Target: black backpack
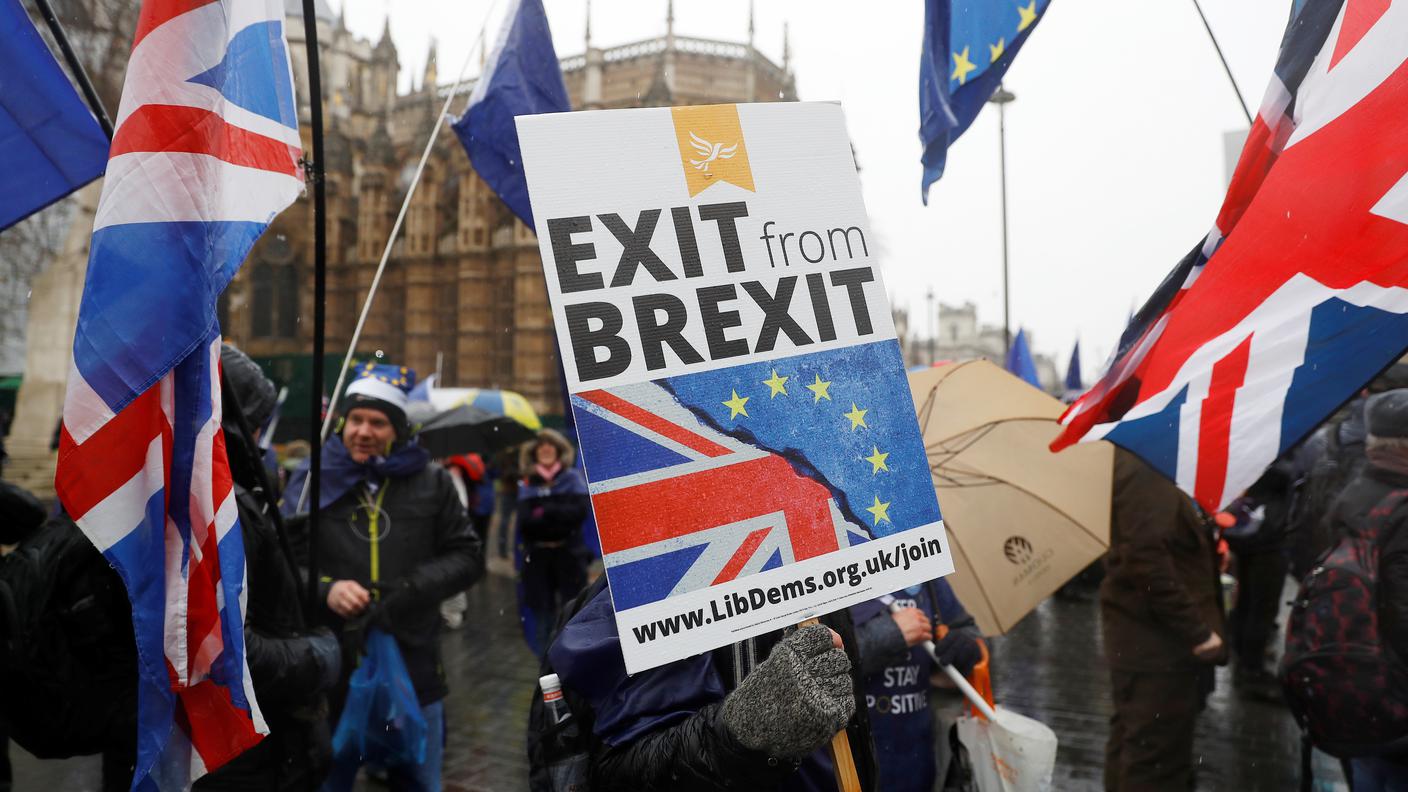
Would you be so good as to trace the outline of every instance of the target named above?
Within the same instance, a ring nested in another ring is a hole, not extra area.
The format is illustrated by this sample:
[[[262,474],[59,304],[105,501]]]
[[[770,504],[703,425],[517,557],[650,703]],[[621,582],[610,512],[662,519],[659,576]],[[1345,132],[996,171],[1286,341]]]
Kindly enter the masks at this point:
[[[130,606],[121,578],[72,520],[61,516],[50,520],[9,555],[0,558],[0,722],[7,723],[11,739],[39,758],[61,758],[90,754],[130,744],[134,740],[137,672]]]
[[[1288,704],[1305,734],[1317,748],[1339,758],[1399,753],[1408,746],[1408,674],[1386,648],[1379,616],[1379,556],[1393,514],[1408,501],[1408,490],[1393,491],[1371,510],[1364,533],[1343,535],[1314,566],[1301,585],[1288,620],[1285,650],[1280,676]]]
[[[528,718],[527,741],[530,792],[588,792],[590,759],[599,742],[594,733],[594,717],[590,705],[565,685],[562,690],[562,699],[571,717],[559,723],[544,702],[541,685],[535,685]],[[554,641],[565,625],[606,587],[607,581],[604,574],[561,608],[549,645]],[[545,654],[540,666],[540,677],[554,673]]]

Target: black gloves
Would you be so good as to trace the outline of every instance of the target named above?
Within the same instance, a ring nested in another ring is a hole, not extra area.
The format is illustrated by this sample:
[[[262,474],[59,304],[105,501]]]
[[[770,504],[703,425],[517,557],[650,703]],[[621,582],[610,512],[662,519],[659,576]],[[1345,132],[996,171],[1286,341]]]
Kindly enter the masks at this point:
[[[982,650],[977,640],[963,631],[949,631],[942,639],[935,642],[935,656],[941,665],[951,665],[965,677],[971,674],[974,668],[982,659]]]
[[[342,651],[337,637],[326,627],[319,627],[306,637],[310,651],[317,667],[319,675],[318,692],[332,689],[338,681],[341,669]]]

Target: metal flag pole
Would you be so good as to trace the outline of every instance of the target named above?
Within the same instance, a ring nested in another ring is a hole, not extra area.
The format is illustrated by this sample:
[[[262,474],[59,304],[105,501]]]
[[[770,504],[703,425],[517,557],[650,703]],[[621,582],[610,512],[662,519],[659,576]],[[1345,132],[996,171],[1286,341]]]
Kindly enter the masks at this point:
[[[86,71],[77,57],[51,5],[49,0],[34,0],[57,44],[73,76],[103,131],[110,141],[114,135],[114,127]]]
[[[1192,0],[1224,69],[1226,75],[1234,91],[1249,126],[1253,123],[1252,115],[1236,81],[1231,72],[1230,67],[1204,13],[1198,0]]]
[[[312,383],[310,389],[310,435],[318,432],[321,416],[324,370],[326,275],[326,209],[322,94],[315,0],[302,0],[310,100],[312,160],[304,165],[307,178],[314,188],[314,294]],[[310,448],[310,469],[305,481],[304,493],[310,491],[314,494],[308,520],[307,583],[308,614],[318,613],[318,544],[320,512],[321,442],[316,442]]]
[[[446,98],[420,159],[388,238],[346,352],[314,447],[319,448],[326,441],[350,364],[378,289],[393,247],[419,183],[431,152],[455,97],[463,84],[468,67],[476,52],[482,46],[483,38],[482,34],[471,47],[465,58],[456,80]],[[297,511],[301,512],[308,503],[309,492],[313,487],[313,475],[306,478],[297,503]],[[488,9],[481,23],[481,34],[498,4],[496,0]],[[312,470],[316,470],[317,461],[312,461]],[[314,0],[303,0],[306,6]]]
[[[1009,262],[1009,242],[1007,196],[1007,182],[1005,128],[1005,105],[1015,100],[1015,96],[1000,84],[988,101],[997,105],[999,117],[1000,165],[1002,243],[1002,280],[1003,302],[1004,364],[1011,350],[1012,338],[1010,327]]]

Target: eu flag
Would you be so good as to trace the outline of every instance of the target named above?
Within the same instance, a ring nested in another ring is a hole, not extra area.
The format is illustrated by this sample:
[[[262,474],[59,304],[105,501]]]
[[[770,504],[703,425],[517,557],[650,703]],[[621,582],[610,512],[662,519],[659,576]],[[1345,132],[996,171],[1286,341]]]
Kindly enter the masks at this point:
[[[106,167],[109,141],[31,23],[19,0],[0,0],[0,231],[64,197],[101,175]]]
[[[1036,369],[1034,358],[1031,352],[1024,329],[1020,329],[1013,341],[1005,362],[1005,367],[1007,371],[1037,388],[1042,388]]]
[[[1064,385],[1066,392],[1077,396],[1084,392],[1084,388],[1080,362],[1079,340],[1077,340],[1073,348],[1067,370]]]
[[[510,3],[500,38],[473,92],[466,112],[453,126],[477,173],[528,228],[534,227],[515,122],[515,116],[570,111],[570,104],[541,0],[516,0]]]
[[[926,0],[924,33],[920,72],[920,137],[924,147],[923,157],[922,197],[926,205],[929,187],[943,175],[948,147],[970,126],[988,99],[992,96],[1016,55],[1046,11],[1051,0]]]

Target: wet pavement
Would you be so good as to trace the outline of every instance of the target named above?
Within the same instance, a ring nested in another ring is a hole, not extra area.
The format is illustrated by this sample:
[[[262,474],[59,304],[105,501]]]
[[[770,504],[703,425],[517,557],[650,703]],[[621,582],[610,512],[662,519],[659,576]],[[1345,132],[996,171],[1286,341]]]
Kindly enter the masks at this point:
[[[1108,670],[1101,651],[1099,609],[1093,590],[1076,599],[1050,598],[1010,633],[994,640],[994,692],[999,705],[1045,722],[1060,739],[1053,790],[1073,792],[1102,789],[1103,756],[1111,707]],[[1195,745],[1199,789],[1235,792],[1279,792],[1298,788],[1300,759],[1299,732],[1285,705],[1241,700],[1232,689],[1230,669],[1218,668],[1216,688],[1198,722]]]
[[[517,623],[512,581],[492,574],[471,592],[465,628],[445,635],[445,663],[453,691],[445,706],[449,733],[444,776],[446,789],[455,792],[519,792],[526,789],[525,725],[538,665],[522,640]],[[1061,740],[1053,789],[1061,792],[1099,790],[1110,705],[1107,671],[1100,652],[1098,605],[1091,596],[1080,600],[1050,599],[1007,636],[994,641],[994,685],[1000,705],[1046,722]],[[1199,723],[1196,746],[1200,764],[1198,789],[1250,792],[1296,789],[1300,748],[1294,722],[1283,706],[1240,700],[1232,690],[1227,669],[1219,669],[1217,689]],[[99,769],[92,758],[41,763],[15,748],[17,790],[97,790]],[[381,790],[377,782],[362,780],[357,789]]]

